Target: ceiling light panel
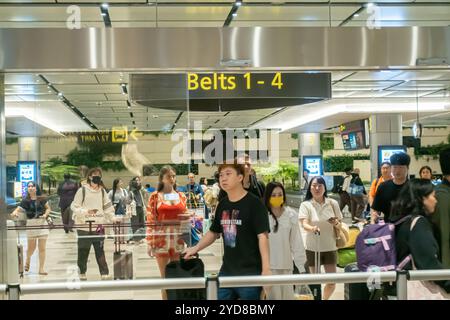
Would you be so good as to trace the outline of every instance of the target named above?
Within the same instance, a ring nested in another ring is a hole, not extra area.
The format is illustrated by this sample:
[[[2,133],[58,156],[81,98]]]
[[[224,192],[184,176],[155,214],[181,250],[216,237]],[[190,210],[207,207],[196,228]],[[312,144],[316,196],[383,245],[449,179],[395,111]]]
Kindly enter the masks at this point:
[[[137,7],[133,6],[111,6],[109,9],[109,13],[112,22],[115,27],[115,22],[137,21],[141,22],[156,21],[156,6],[141,6]]]
[[[30,22],[63,22],[65,23],[68,17],[66,6],[34,6],[32,4],[25,6],[11,6],[3,7],[0,11],[0,21],[7,22],[21,22],[25,23]],[[83,21],[96,22],[94,21],[101,22],[102,19],[98,8],[93,6],[87,7],[81,7],[81,15]]]
[[[60,73],[56,74],[42,74],[44,78],[46,78],[50,83],[55,84],[97,84],[98,82],[94,75],[86,73],[87,74],[77,73]]]
[[[230,6],[204,6],[201,5],[197,6],[158,6],[158,20],[161,21],[221,21],[225,21],[230,10]]]
[[[112,94],[117,93],[115,94],[119,94],[123,91],[119,85],[107,84],[96,84],[90,85],[74,84],[66,85],[53,85],[58,91],[62,92],[66,95],[67,94],[90,94],[103,93]]]
[[[44,82],[39,76],[38,74],[5,74],[5,85],[14,84],[21,84],[25,85],[30,84],[43,84]]]
[[[405,81],[420,80],[425,80],[429,81],[434,80],[450,80],[450,70],[444,71],[432,71],[423,70],[419,71],[405,71],[403,72],[399,75],[391,79],[394,80],[401,80]]]
[[[390,80],[396,76],[400,75],[403,72],[401,71],[381,70],[383,71],[359,71],[346,78],[344,81],[381,81]]]
[[[69,101],[73,103],[77,101],[91,101],[95,103],[96,102],[106,101],[107,99],[105,95],[103,94],[77,94],[79,95],[73,94],[67,94],[69,95],[65,95],[65,96]]]
[[[242,6],[239,10],[239,14],[234,20],[239,21],[243,20],[250,21],[269,21],[273,20],[280,21],[328,21],[330,12],[328,7],[324,6],[317,6],[286,5],[282,6]],[[355,6],[340,6],[331,8],[331,20],[340,21],[344,20],[360,7]]]

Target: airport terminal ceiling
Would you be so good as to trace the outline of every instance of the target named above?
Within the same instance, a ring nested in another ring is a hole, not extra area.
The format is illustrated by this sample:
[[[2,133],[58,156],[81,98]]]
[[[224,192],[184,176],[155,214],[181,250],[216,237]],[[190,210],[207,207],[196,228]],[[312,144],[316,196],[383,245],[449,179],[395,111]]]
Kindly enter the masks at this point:
[[[365,118],[375,113],[397,112],[403,114],[404,126],[411,126],[416,118],[417,107],[419,107],[421,122],[427,126],[447,126],[450,122],[450,70],[419,70],[414,71],[386,70],[382,71],[331,71],[331,99],[307,105],[268,108],[253,110],[246,110],[245,99],[242,100],[239,111],[209,112],[187,111],[187,101],[180,100],[184,105],[184,110],[172,110],[148,107],[135,103],[130,96],[130,72],[54,73],[9,73],[5,75],[5,96],[8,137],[29,135],[30,126],[21,124],[34,122],[33,133],[42,136],[55,135],[59,132],[68,132],[92,130],[108,130],[115,126],[126,126],[148,131],[171,131],[174,127],[181,128],[193,127],[196,120],[202,120],[205,128],[268,128],[290,130],[294,132],[322,132],[348,121]],[[287,119],[293,119],[297,125],[289,127]]]

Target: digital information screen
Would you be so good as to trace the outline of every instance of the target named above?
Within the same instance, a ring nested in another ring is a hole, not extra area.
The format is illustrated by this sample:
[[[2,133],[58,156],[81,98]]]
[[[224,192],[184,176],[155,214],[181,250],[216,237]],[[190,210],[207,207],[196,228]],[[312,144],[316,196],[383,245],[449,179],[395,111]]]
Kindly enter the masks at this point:
[[[21,184],[21,193],[22,197],[25,197],[27,192],[27,184],[32,181],[37,183],[37,165],[36,161],[18,161],[17,164],[17,168],[18,172],[17,174],[18,180]]]
[[[381,163],[385,162],[385,161],[389,162],[392,154],[401,152],[406,153],[407,151],[406,147],[401,145],[380,145],[382,146],[378,146],[378,176],[382,175],[381,174],[381,170],[380,169]]]
[[[322,156],[318,155],[320,156],[303,156],[303,170],[308,169],[310,173],[309,174],[310,177],[315,176],[322,176],[323,174],[323,160]]]

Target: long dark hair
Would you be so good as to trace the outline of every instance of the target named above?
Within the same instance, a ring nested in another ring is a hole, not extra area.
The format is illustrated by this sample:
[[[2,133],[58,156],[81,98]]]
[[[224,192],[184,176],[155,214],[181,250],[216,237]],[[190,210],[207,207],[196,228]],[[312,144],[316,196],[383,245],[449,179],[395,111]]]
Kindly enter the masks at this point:
[[[270,200],[273,190],[278,187],[282,189],[283,197],[283,202],[286,203],[286,195],[284,187],[281,183],[277,182],[269,182],[266,187],[264,195],[264,203],[269,212],[269,213],[273,218],[275,221],[274,232],[276,233],[278,230],[279,223],[276,217],[272,211],[271,209]]]
[[[428,197],[434,190],[434,187],[430,180],[426,179],[413,179],[404,185],[399,194],[396,201],[394,201],[392,207],[391,212],[391,216],[396,217],[400,217],[408,215],[419,215],[426,216],[425,208],[423,202],[424,198]]]
[[[115,197],[115,193],[116,193],[118,185],[121,180],[120,178],[116,178],[113,182],[112,193],[112,202],[114,202]]]
[[[327,196],[327,189],[325,180],[320,176],[314,176],[310,181],[307,192],[305,197],[305,201],[311,200],[313,198],[311,190],[312,185],[315,179],[317,182],[318,183],[324,185],[325,190],[324,195],[325,199]]]
[[[42,194],[41,190],[38,184],[37,184],[33,181],[31,181],[27,183],[27,191],[26,198],[27,200],[31,200],[31,197],[28,191],[28,187],[31,183],[36,189],[36,195],[38,200],[40,196],[41,199]]]
[[[164,183],[162,182],[164,175],[170,172],[170,171],[174,172],[175,175],[176,173],[175,169],[171,166],[170,165],[166,165],[161,168],[159,175],[159,181],[157,189],[158,192],[162,191],[164,187]],[[174,186],[173,187],[175,191],[177,187],[175,182]]]

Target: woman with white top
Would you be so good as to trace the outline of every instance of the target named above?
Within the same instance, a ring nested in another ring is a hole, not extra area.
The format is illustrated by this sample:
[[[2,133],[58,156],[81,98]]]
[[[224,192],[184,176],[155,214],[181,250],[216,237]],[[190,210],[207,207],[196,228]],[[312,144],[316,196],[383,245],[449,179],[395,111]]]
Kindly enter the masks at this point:
[[[270,257],[270,267],[273,275],[293,274],[293,261],[301,273],[305,272],[304,266],[306,261],[305,250],[298,222],[298,213],[291,207],[285,206],[286,200],[285,190],[282,184],[278,182],[270,182],[266,187],[264,197],[264,202],[269,212],[270,233],[269,235]],[[293,285],[277,285],[272,287],[268,294],[268,299],[273,300],[292,300],[294,297]]]
[[[306,240],[306,253],[308,266],[311,274],[315,272],[315,252],[319,252],[320,256],[320,264],[323,265],[326,273],[336,273],[337,253],[336,240],[334,228],[339,228],[343,217],[337,201],[327,197],[327,192],[325,180],[321,177],[315,177],[310,181],[308,190],[304,202],[302,202],[299,211],[299,218],[303,228],[307,231]],[[325,285],[323,299],[328,300],[336,288],[334,283],[330,283]]]
[[[127,190],[123,188],[123,181],[118,178],[113,181],[113,185],[112,190],[109,190],[108,197],[113,205],[115,210],[115,215],[122,217],[121,224],[123,224],[123,228],[125,235],[126,233],[125,239],[128,241],[131,237],[130,218],[127,214],[126,206],[130,204],[131,201],[129,199]],[[112,231],[112,227],[108,229]]]

